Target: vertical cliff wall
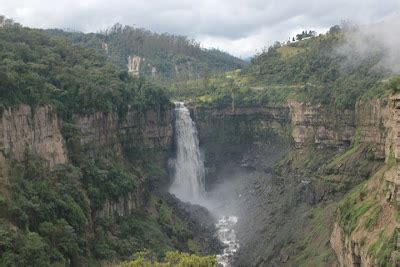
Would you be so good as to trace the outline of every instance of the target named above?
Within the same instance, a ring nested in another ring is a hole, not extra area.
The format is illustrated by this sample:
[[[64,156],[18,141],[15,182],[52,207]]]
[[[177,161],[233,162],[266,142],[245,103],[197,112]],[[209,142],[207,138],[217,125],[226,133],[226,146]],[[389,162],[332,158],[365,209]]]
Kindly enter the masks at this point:
[[[329,107],[318,104],[311,104],[302,102],[290,101],[288,105],[290,109],[290,114],[292,130],[291,134],[293,138],[296,147],[301,148],[306,146],[315,145],[319,148],[344,148],[349,146],[354,135],[355,129],[355,112],[350,110],[338,111]]]
[[[94,148],[101,148],[108,147],[120,152],[123,146],[130,147],[141,147],[149,149],[157,149],[166,150],[170,149],[173,134],[172,121],[172,111],[159,112],[150,110],[143,114],[129,108],[127,113],[121,118],[115,113],[109,113],[99,112],[89,115],[77,115],[72,119],[79,129],[81,134],[80,137],[82,145],[91,146]]]
[[[293,179],[293,184],[302,183],[311,191],[317,190],[319,202],[323,199],[334,199],[339,207],[335,218],[336,222],[330,225],[325,236],[328,241],[331,230],[330,243],[336,254],[339,264],[343,266],[378,266],[382,260],[390,261],[395,265],[395,254],[387,256],[383,254],[394,252],[400,248],[385,240],[391,240],[399,227],[396,217],[399,212],[400,200],[398,167],[400,138],[400,96],[394,96],[390,98],[363,100],[357,102],[354,110],[336,110],[329,106],[292,101],[277,107],[263,108],[236,108],[233,112],[232,108],[210,109],[192,107],[192,111],[198,127],[201,144],[206,153],[206,164],[210,171],[224,165],[225,155],[230,149],[237,152],[247,148],[256,142],[274,143],[273,136],[285,137],[287,142],[293,142],[297,152],[293,158],[288,158],[288,164],[293,164],[293,159],[301,162],[298,167],[307,168],[306,162],[314,159],[308,152],[328,154],[314,172],[304,176],[300,173],[292,173],[288,170],[286,179]],[[240,156],[231,156],[235,163],[241,165]],[[362,184],[351,192],[341,199],[343,195],[355,185]],[[290,166],[283,165],[283,169],[291,169]],[[217,149],[222,144],[225,150]],[[308,192],[312,195],[317,192]]]
[[[7,175],[7,168],[9,160],[22,160],[26,151],[30,151],[36,153],[45,159],[51,168],[58,164],[64,164],[68,162],[67,153],[64,140],[60,131],[60,123],[56,114],[50,106],[44,106],[33,109],[27,105],[21,105],[14,108],[9,108],[3,111],[0,122],[0,162],[1,174],[4,179]]]
[[[123,157],[134,151],[137,157],[145,157],[140,153],[145,153],[145,150],[155,150],[161,152],[155,155],[152,160],[163,165],[166,161],[169,152],[171,148],[173,138],[172,115],[172,110],[161,112],[150,110],[144,113],[140,113],[131,109],[122,117],[115,113],[109,113],[99,112],[89,115],[75,115],[73,120],[79,131],[80,144],[90,153],[104,152],[106,149],[111,150],[119,157]],[[141,182],[135,190],[117,198],[107,200],[102,210],[97,214],[102,217],[124,216],[129,215],[142,208],[147,204],[149,193],[147,186],[142,177]]]
[[[398,266],[399,262],[398,252],[400,244],[396,238],[400,225],[397,218],[400,197],[399,188],[400,182],[398,170],[399,166],[400,100],[400,96],[396,95],[388,99],[378,99],[358,102],[356,108],[356,117],[359,142],[368,144],[376,160],[384,160],[385,164],[365,184],[360,186],[347,195],[339,205],[338,213],[331,236],[331,245],[337,255],[340,266],[382,266],[382,264],[389,266]],[[352,214],[353,218],[348,218],[346,214]]]
[[[236,108],[234,111],[230,108],[216,109],[208,109],[192,106],[192,112],[198,126],[201,141],[205,143],[220,141],[227,144],[249,142],[256,140],[267,140],[266,136],[272,133],[281,136],[289,137],[293,141],[296,148],[301,148],[309,146],[315,146],[321,149],[327,148],[344,149],[350,145],[355,133],[356,123],[356,119],[355,112],[351,110],[340,111],[318,104],[313,104],[302,102],[291,101],[285,104],[263,108]]]
[[[163,151],[165,156],[170,149],[173,135],[172,122],[172,110],[161,112],[150,110],[143,114],[130,109],[122,118],[115,113],[98,112],[90,115],[74,115],[73,124],[79,131],[79,142],[85,149],[86,153],[94,153],[108,149],[114,151],[118,156],[123,157],[123,150],[138,149],[151,149]],[[51,169],[60,164],[65,164],[69,162],[65,139],[62,134],[62,127],[63,123],[58,117],[54,109],[50,106],[44,106],[33,108],[27,105],[20,105],[13,108],[9,108],[3,111],[0,122],[0,167],[1,181],[6,184],[11,160],[23,160],[26,152],[34,153],[45,159]],[[107,200],[103,210],[99,212],[100,216],[111,217],[114,213],[121,216],[129,214],[146,204],[147,197],[145,184],[141,183],[136,190],[118,198]]]

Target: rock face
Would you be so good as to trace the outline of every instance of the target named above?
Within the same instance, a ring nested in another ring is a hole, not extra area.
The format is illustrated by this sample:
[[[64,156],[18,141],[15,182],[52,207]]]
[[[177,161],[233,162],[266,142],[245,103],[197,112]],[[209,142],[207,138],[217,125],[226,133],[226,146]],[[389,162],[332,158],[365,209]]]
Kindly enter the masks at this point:
[[[234,111],[230,108],[220,110],[216,109],[205,109],[192,107],[192,116],[196,122],[196,125],[199,132],[199,137],[201,142],[208,143],[217,141],[224,143],[241,143],[251,141],[254,139],[264,139],[266,135],[273,133],[277,134],[284,135],[288,132],[288,128],[290,121],[289,109],[284,106],[279,107],[259,108],[236,108]]]
[[[121,154],[124,149],[142,148],[169,151],[172,143],[173,132],[172,123],[172,110],[161,112],[149,110],[146,114],[142,115],[130,109],[122,119],[115,113],[106,113],[100,112],[90,115],[75,115],[73,119],[74,123],[80,131],[80,143],[93,152],[109,149]],[[9,159],[22,160],[26,151],[33,152],[46,159],[51,169],[58,164],[68,164],[68,159],[65,141],[60,130],[62,123],[58,118],[54,110],[49,106],[44,106],[33,109],[27,105],[21,105],[2,112],[0,124],[0,166],[1,182],[7,182]],[[121,216],[130,214],[147,203],[147,189],[145,183],[140,183],[139,187],[125,196],[114,199],[107,200],[105,205],[98,215],[105,217],[112,217],[115,213]]]
[[[125,150],[133,150],[137,148],[142,148],[160,150],[167,152],[170,150],[173,138],[172,115],[172,110],[161,113],[154,111],[149,111],[142,115],[133,110],[129,110],[121,120],[116,113],[106,113],[100,112],[90,115],[75,115],[74,122],[80,131],[81,135],[80,143],[96,154],[97,150],[111,149],[120,154]],[[134,191],[127,194],[116,199],[108,199],[102,210],[97,215],[103,217],[124,216],[129,215],[146,205],[148,197],[148,191],[145,183],[141,183]],[[160,159],[154,159],[163,162],[165,158]],[[163,153],[163,156],[168,153]]]
[[[391,140],[386,141],[387,137],[389,137],[387,130],[390,126],[391,122],[391,112],[389,103],[387,99],[379,100],[358,101],[356,105],[356,124],[360,131],[359,135],[359,141],[362,143],[368,143],[373,145],[375,151],[373,151],[375,159],[384,160],[386,156],[386,143],[391,143]]]
[[[331,241],[330,239],[331,246],[335,252],[337,256],[340,266],[374,266],[371,263],[371,258],[361,251],[360,245],[345,234],[343,230],[341,229],[337,223],[335,223],[333,231],[331,235]]]
[[[246,138],[246,136],[257,137],[262,137],[267,133],[274,133],[279,135],[290,136],[296,148],[300,148],[312,145],[322,149],[327,148],[344,148],[349,146],[355,133],[355,112],[347,109],[343,112],[334,110],[330,110],[325,106],[293,101],[283,105],[264,108],[236,108],[234,111],[230,108],[220,110],[212,109],[200,109],[192,108],[195,119],[199,130],[200,138],[206,142],[217,132],[221,132],[225,139],[231,136],[237,137],[239,135]]]
[[[65,147],[65,143],[60,131],[59,122],[56,114],[50,106],[44,106],[33,109],[27,105],[21,105],[15,108],[11,108],[4,110],[1,116],[0,127],[0,165],[2,177],[6,177],[7,159],[14,159],[19,160],[23,159],[25,151],[31,151],[40,155],[46,160],[51,168],[58,164],[64,164],[68,161]]]
[[[141,186],[124,196],[119,197],[117,200],[112,199],[108,199],[104,205],[102,210],[96,215],[103,218],[111,218],[116,215],[121,216],[127,216],[132,214],[139,209],[145,206],[148,198],[148,193],[143,186]]]
[[[148,111],[146,114],[142,115],[133,110],[129,110],[123,119],[120,119],[116,113],[108,113],[100,112],[90,115],[76,115],[73,120],[80,130],[81,134],[81,144],[86,145],[93,145],[101,148],[105,146],[115,149],[122,150],[121,146],[134,147],[140,146],[148,148],[161,149],[165,150],[170,148],[173,135],[172,120],[172,111],[160,113],[153,111]]]
[[[367,194],[375,194],[383,214],[379,222],[379,227],[384,227],[386,233],[394,232],[399,226],[395,218],[396,211],[395,207],[399,205],[400,201],[400,178],[398,170],[400,155],[399,145],[400,121],[400,96],[396,95],[388,99],[384,99],[363,101],[359,101],[356,106],[356,119],[358,132],[355,138],[358,138],[360,143],[368,143],[372,150],[375,160],[385,160],[386,165],[371,178],[368,184],[371,191]],[[356,227],[354,231],[349,234],[345,233],[338,223],[335,223],[334,229],[331,235],[330,243],[336,254],[340,266],[377,266],[376,260],[370,256],[367,249],[378,239],[377,233],[373,232],[367,232],[362,225]]]
[[[349,110],[342,112],[334,110],[330,110],[320,104],[316,105],[313,105],[306,103],[291,101],[288,104],[290,111],[292,130],[292,136],[296,147],[299,148],[312,144],[316,144],[320,148],[344,148],[349,146],[354,135],[355,127],[355,115],[353,111]]]
[[[292,101],[277,107],[262,108],[210,109],[192,107],[192,112],[199,132],[200,142],[206,154],[206,165],[209,179],[227,159],[247,167],[241,160],[239,153],[234,154],[237,145],[236,152],[241,151],[250,144],[276,142],[270,137],[276,135],[292,141],[297,149],[312,147],[323,150],[338,151],[353,146],[358,151],[351,160],[356,161],[359,154],[367,166],[357,165],[360,170],[373,170],[364,178],[373,176],[372,180],[376,183],[371,188],[371,194],[376,194],[378,198],[384,202],[382,209],[388,222],[378,222],[382,225],[396,221],[394,207],[400,204],[400,174],[398,161],[400,160],[400,94],[390,98],[363,100],[357,102],[354,110],[339,111],[322,105],[317,105]],[[338,263],[342,266],[376,266],[375,260],[368,252],[368,246],[364,244],[365,240],[365,235],[369,236],[368,245],[377,240],[376,234],[367,233],[363,225],[356,229],[356,235],[347,235],[337,221],[333,227],[330,243],[337,256]],[[218,184],[218,178],[212,178],[210,182]],[[388,229],[395,229],[400,226],[392,225]],[[255,247],[248,247],[248,251],[255,251]],[[353,162],[349,162],[349,168],[354,168]],[[277,218],[275,212],[270,220]],[[288,190],[288,184],[281,190]],[[265,251],[267,245],[261,247]],[[267,242],[272,242],[272,236]],[[218,149],[219,145],[225,149]],[[377,174],[373,175],[378,170]]]
[[[127,65],[128,69],[128,73],[133,76],[139,76],[140,64],[142,60],[142,58],[138,56],[134,55],[135,56],[129,56],[128,59],[128,63]]]

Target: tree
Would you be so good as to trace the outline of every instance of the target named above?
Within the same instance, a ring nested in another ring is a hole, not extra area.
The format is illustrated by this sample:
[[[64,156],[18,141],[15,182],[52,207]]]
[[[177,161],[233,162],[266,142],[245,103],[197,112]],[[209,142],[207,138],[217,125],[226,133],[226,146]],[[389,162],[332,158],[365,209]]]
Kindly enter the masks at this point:
[[[19,252],[18,263],[19,261],[20,266],[35,266],[40,267],[45,266],[49,266],[50,259],[48,253],[48,246],[38,234],[33,232],[27,233],[24,243]]]
[[[200,256],[186,253],[178,252],[173,252],[171,251],[166,253],[164,260],[160,262],[156,260],[155,254],[149,251],[143,251],[135,254],[135,260],[130,262],[123,263],[120,267],[169,267],[173,266],[178,267],[215,267],[217,263],[215,256]]]

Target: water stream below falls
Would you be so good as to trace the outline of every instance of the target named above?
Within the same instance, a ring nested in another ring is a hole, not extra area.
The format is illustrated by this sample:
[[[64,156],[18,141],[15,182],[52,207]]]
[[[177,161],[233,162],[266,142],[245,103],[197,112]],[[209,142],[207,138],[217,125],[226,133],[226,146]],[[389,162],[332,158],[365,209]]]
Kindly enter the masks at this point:
[[[222,216],[216,225],[218,232],[218,237],[221,242],[227,246],[224,249],[222,254],[217,255],[217,261],[219,265],[225,267],[229,267],[232,258],[239,248],[239,244],[236,238],[236,234],[234,228],[234,227],[237,222],[238,218],[235,216]]]
[[[175,123],[176,158],[174,162],[174,179],[170,189],[170,192],[183,201],[204,206],[208,208],[212,208],[212,201],[207,198],[205,190],[205,171],[203,159],[199,147],[199,143],[196,126],[191,118],[189,109],[181,102],[176,102],[174,111]],[[221,254],[217,256],[218,266],[229,267],[231,259],[239,247],[234,228],[238,218],[233,215],[224,215],[219,218],[216,225],[219,240],[226,246]]]

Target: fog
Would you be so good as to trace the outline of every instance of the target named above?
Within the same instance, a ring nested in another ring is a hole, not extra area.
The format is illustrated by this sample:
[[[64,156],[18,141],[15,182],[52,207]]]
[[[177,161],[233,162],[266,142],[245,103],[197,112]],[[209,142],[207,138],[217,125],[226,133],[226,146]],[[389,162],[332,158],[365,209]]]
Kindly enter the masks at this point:
[[[337,49],[337,52],[347,58],[347,67],[355,67],[367,60],[377,60],[376,68],[374,69],[381,71],[388,71],[394,74],[400,74],[400,53],[398,52],[400,47],[400,17],[393,17],[382,22],[373,24],[358,26],[347,25],[344,27],[345,33],[345,43]]]

